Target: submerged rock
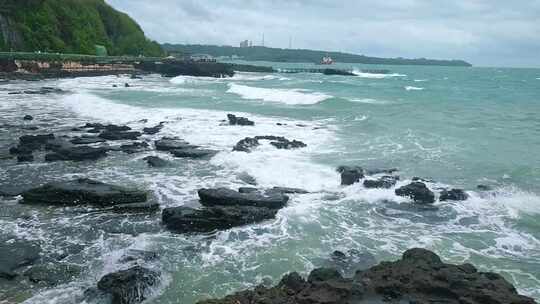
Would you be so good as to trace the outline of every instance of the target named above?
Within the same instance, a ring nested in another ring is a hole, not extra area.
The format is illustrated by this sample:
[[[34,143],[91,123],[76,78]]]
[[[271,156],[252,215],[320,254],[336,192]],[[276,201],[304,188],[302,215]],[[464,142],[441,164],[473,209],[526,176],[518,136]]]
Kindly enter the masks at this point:
[[[108,274],[102,277],[97,284],[98,289],[103,292],[110,294],[112,297],[112,304],[132,304],[142,302],[150,296],[153,288],[159,283],[160,274],[152,270],[138,266],[134,266],[134,267]]]
[[[4,241],[0,242],[0,278],[8,279],[9,280],[14,279],[17,275],[16,270],[22,267],[31,265],[40,258],[41,247],[38,242],[19,239],[10,242]]]
[[[165,123],[161,122],[160,124],[153,127],[146,127],[142,130],[144,134],[153,135],[159,133],[164,126],[162,125]]]
[[[72,139],[69,141],[73,144],[78,145],[84,145],[97,143],[101,143],[106,141],[107,140],[97,137],[76,137]]]
[[[33,116],[29,115],[25,115],[23,118],[23,120],[25,120],[30,121],[34,119]]]
[[[78,146],[72,147],[63,147],[58,149],[54,149],[54,152],[45,155],[45,161],[74,161],[95,160],[107,156],[107,152],[109,149],[102,147]]]
[[[222,230],[245,225],[255,223],[274,218],[277,210],[264,207],[244,206],[216,206],[199,209],[194,209],[186,207],[177,207],[164,209],[162,215],[162,220],[164,224],[168,229],[178,233],[201,232],[210,232],[216,230]]]
[[[366,270],[357,272],[353,279],[343,278],[339,272],[330,268],[319,268],[312,271],[306,281],[295,272],[284,276],[278,286],[267,288],[261,285],[252,290],[242,291],[218,300],[208,300],[197,302],[201,304],[221,304],[254,303],[278,304],[346,304],[402,303],[489,304],[535,304],[534,299],[519,295],[514,287],[498,274],[478,272],[472,264],[455,265],[443,263],[436,254],[428,250],[415,248],[406,251],[400,260],[393,262],[383,262]]]
[[[362,252],[352,249],[344,252],[337,250],[332,253],[330,257],[329,266],[336,269],[343,275],[347,277],[352,277],[356,271],[363,270],[367,269],[377,264],[375,256],[368,252]]]
[[[356,166],[352,167],[348,166],[341,166],[336,170],[340,173],[341,181],[341,185],[351,185],[360,181],[360,179],[364,178],[364,172],[363,168]]]
[[[439,200],[442,201],[452,200],[455,201],[463,201],[468,199],[468,195],[464,190],[460,189],[456,189],[446,190],[446,189],[441,192]]]
[[[433,204],[435,200],[434,194],[424,183],[420,182],[413,182],[405,186],[399,188],[395,190],[395,194],[399,196],[410,197],[415,203],[422,204]]]
[[[31,154],[19,154],[17,157],[17,162],[21,163],[22,162],[32,162],[34,160],[34,156]]]
[[[66,283],[72,281],[75,277],[79,275],[81,271],[80,267],[75,265],[55,264],[44,264],[35,266],[24,272],[24,276],[26,276],[31,282],[49,286],[54,286],[59,284]]]
[[[127,263],[141,260],[146,262],[155,260],[158,258],[158,254],[156,252],[143,250],[133,249],[129,249],[126,253],[125,252],[119,260],[119,262],[123,263]]]
[[[169,162],[159,157],[155,156],[148,156],[143,158],[143,160],[145,160],[149,166],[154,167],[166,167],[169,163]]]
[[[104,207],[124,204],[145,202],[147,198],[146,192],[103,183],[90,179],[82,178],[69,181],[57,182],[46,184],[40,187],[28,190],[22,193],[23,200],[22,203],[29,204],[68,205],[82,205],[86,204]]]
[[[230,125],[252,126],[256,124],[255,123],[247,118],[243,117],[239,117],[232,114],[227,114],[227,117]]]
[[[284,207],[288,201],[289,197],[280,193],[275,193],[265,194],[257,192],[241,193],[234,190],[225,188],[209,189],[204,189],[204,188],[197,191],[202,205],[207,206],[214,206],[218,205],[225,206],[232,206],[236,205],[241,206],[246,206],[265,207],[273,209],[278,209]]]

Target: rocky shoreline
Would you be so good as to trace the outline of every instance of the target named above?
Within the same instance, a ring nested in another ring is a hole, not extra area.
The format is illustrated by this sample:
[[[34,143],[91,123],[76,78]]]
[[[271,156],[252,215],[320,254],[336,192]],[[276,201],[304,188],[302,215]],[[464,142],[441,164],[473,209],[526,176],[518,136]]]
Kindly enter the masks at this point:
[[[242,291],[218,300],[204,300],[200,304],[297,303],[432,303],[467,304],[502,303],[524,304],[535,303],[533,299],[518,295],[514,287],[498,274],[478,271],[472,264],[456,265],[446,264],[434,253],[424,249],[414,248],[406,251],[400,260],[392,262],[382,262],[374,267],[376,258],[366,253],[336,252],[332,254],[332,267],[314,269],[305,280],[296,272],[285,275],[276,287],[259,286],[252,290]],[[0,188],[0,196],[17,198],[19,204],[30,206],[38,205],[63,208],[90,206],[93,212],[110,212],[124,214],[161,214],[161,227],[173,234],[208,234],[274,219],[280,210],[289,204],[291,197],[309,194],[307,190],[281,187],[199,188],[196,208],[186,206],[163,208],[155,201],[150,191],[106,183],[82,176],[76,178],[50,182],[27,189]],[[105,124],[94,122],[71,126],[70,135],[37,131],[20,137],[7,152],[7,158],[16,159],[18,163],[61,162],[84,163],[106,158],[112,153],[135,154],[152,151],[183,159],[209,160],[220,152],[190,143],[178,137],[161,137],[152,141],[144,135],[158,135],[168,125],[166,121],[136,129],[128,125]],[[145,261],[159,259],[158,253],[150,251],[132,252],[122,258],[130,267],[101,277],[94,288],[86,290],[84,298],[106,298],[117,304],[139,303],[151,297],[161,281],[161,272],[145,267]],[[23,277],[33,282],[43,282],[52,286],[69,281],[80,269],[60,269],[43,266],[39,242],[18,240],[0,245],[0,280],[15,280]],[[407,200],[398,207],[420,212],[437,209],[436,202],[468,200],[469,195],[465,190],[452,188],[432,189],[430,181],[414,177],[410,182],[395,189],[394,194]],[[360,166],[341,166],[337,169],[344,187],[360,183],[366,189],[391,189],[401,180],[397,169],[367,170]],[[306,148],[306,144],[298,140],[272,135],[255,135],[230,144],[236,153],[251,153],[262,145],[285,150]],[[230,113],[223,121],[224,125],[246,128],[254,126],[257,122]],[[158,170],[171,164],[165,159],[153,154],[142,159],[149,166]],[[32,121],[33,117],[26,115],[21,120]],[[359,266],[359,259],[370,266]],[[7,129],[22,126],[1,126]]]

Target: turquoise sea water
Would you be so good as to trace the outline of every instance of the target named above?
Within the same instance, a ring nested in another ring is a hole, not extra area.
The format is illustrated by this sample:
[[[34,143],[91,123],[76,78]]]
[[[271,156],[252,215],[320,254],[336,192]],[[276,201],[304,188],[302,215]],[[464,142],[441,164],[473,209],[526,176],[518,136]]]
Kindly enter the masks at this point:
[[[283,273],[295,270],[303,273],[322,265],[332,251],[352,248],[373,253],[380,260],[395,259],[407,248],[418,246],[432,249],[449,262],[471,262],[482,270],[500,272],[523,293],[540,299],[540,149],[540,69],[464,68],[393,66],[377,66],[392,71],[386,75],[361,73],[372,66],[343,65],[335,67],[354,69],[358,76],[350,77],[315,74],[281,74],[239,73],[231,79],[180,77],[172,79],[149,75],[137,80],[126,77],[100,77],[1,85],[0,108],[3,113],[0,124],[19,122],[24,113],[38,118],[32,123],[60,134],[68,134],[71,127],[89,121],[124,123],[136,128],[167,121],[162,134],[145,137],[149,141],[164,135],[179,136],[191,142],[223,151],[209,161],[172,160],[175,166],[160,170],[148,169],[141,159],[152,152],[136,155],[114,154],[95,163],[85,164],[60,163],[21,165],[9,160],[1,161],[0,182],[7,184],[31,184],[80,175],[116,183],[149,189],[163,207],[196,204],[197,188],[222,186],[237,187],[247,185],[238,177],[245,173],[254,177],[261,187],[285,186],[305,188],[313,193],[293,196],[288,207],[280,211],[276,220],[203,236],[175,235],[161,229],[159,215],[118,219],[118,215],[77,213],[67,210],[19,206],[16,201],[5,202],[12,214],[31,214],[30,225],[13,215],[0,218],[0,231],[4,238],[15,236],[43,241],[46,255],[63,246],[78,244],[86,248],[61,261],[79,265],[85,270],[68,283],[52,288],[32,286],[21,297],[29,303],[72,303],[81,301],[82,292],[107,272],[127,267],[118,260],[126,249],[133,248],[159,251],[160,259],[147,265],[163,272],[163,284],[149,303],[193,303],[200,298],[222,296],[233,291],[253,286],[266,278],[276,282]],[[393,190],[366,190],[360,183],[342,188],[335,168],[340,165],[358,165],[368,168],[400,168],[401,186],[415,176],[433,179],[430,188],[457,187],[467,190],[471,198],[463,202],[437,202],[438,211],[421,211],[405,208],[408,200],[394,196]],[[265,145],[250,154],[231,151],[233,145],[242,138],[256,135],[278,135],[307,142],[308,148],[284,152]],[[56,86],[71,92],[64,95],[32,96],[6,94],[10,90],[39,86]],[[245,116],[255,121],[255,127],[236,127],[224,125],[227,112]],[[7,149],[24,131],[13,131],[0,134],[0,144]],[[275,67],[306,66],[260,62]],[[489,185],[492,191],[477,191],[478,184]],[[13,297],[14,287],[6,285]],[[130,88],[121,87],[128,81]]]

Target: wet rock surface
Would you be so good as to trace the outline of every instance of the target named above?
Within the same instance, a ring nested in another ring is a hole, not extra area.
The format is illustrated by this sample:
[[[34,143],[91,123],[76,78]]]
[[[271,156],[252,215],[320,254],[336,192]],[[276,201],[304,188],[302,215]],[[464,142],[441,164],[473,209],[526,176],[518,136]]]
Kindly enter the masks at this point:
[[[364,178],[364,169],[360,167],[356,166],[340,166],[337,170],[340,175],[341,181],[341,185],[351,185],[360,181],[360,179]]]
[[[50,162],[53,161],[75,161],[96,160],[107,156],[108,148],[99,147],[81,146],[77,146],[71,147],[67,146],[53,150],[55,151],[46,155],[45,156],[45,160]]]
[[[156,150],[161,151],[181,150],[184,149],[196,148],[199,146],[192,145],[185,141],[181,139],[164,137],[164,138],[155,141],[155,144]]]
[[[227,117],[230,125],[250,126],[256,125],[255,124],[255,123],[247,118],[243,117],[239,117],[233,114],[227,114]]]
[[[135,140],[139,138],[142,134],[140,132],[136,131],[114,131],[106,130],[99,134],[99,137],[108,140]]]
[[[98,289],[102,292],[109,294],[112,298],[112,304],[132,304],[142,302],[150,296],[153,288],[159,284],[160,274],[152,270],[138,266],[134,266],[134,267],[105,275],[101,278],[97,284]]]
[[[241,193],[232,189],[222,188],[218,188],[214,189],[200,189],[198,193],[202,206],[214,206],[218,205],[225,206],[246,206],[265,207],[273,209],[278,209],[284,207],[289,199],[287,196],[279,192],[269,193],[263,193],[255,192]]]
[[[34,189],[27,190],[22,193],[23,203],[28,204],[67,205],[94,205],[103,207],[124,204],[145,202],[147,199],[147,193],[143,191],[112,185],[89,179],[82,178],[73,180],[61,182],[53,182]]]
[[[463,201],[468,199],[468,195],[464,190],[460,189],[452,189],[448,190],[444,189],[440,194],[439,200],[442,201],[449,201],[447,200],[454,201]]]
[[[435,200],[434,194],[424,183],[420,182],[413,182],[405,186],[399,188],[395,190],[395,194],[399,196],[410,197],[415,203],[422,204],[433,204]]]
[[[247,137],[241,140],[233,147],[233,151],[250,152],[252,151],[252,149],[260,145],[260,141],[263,140],[269,141],[271,145],[279,149],[293,149],[302,148],[307,146],[306,144],[300,141],[296,140],[289,140],[284,137],[275,136],[267,135],[268,136],[263,136]]]
[[[399,179],[399,177],[397,176],[384,176],[377,179],[368,179],[364,180],[363,184],[365,188],[382,188],[387,189],[393,187]]]
[[[415,303],[422,304],[434,303],[457,304],[531,304],[536,303],[532,299],[518,294],[513,286],[498,274],[478,272],[472,264],[455,265],[443,263],[436,254],[428,250],[415,248],[406,251],[400,260],[393,262],[383,262],[366,270],[357,272],[353,278],[344,278],[337,270],[330,268],[319,268],[312,271],[306,280],[295,272],[285,275],[277,286],[268,288],[261,285],[252,290],[242,291],[218,300],[208,300],[197,302],[201,304],[316,304],[320,303],[331,304]]]
[[[166,167],[169,163],[168,161],[159,157],[155,156],[148,156],[143,158],[143,160],[145,160],[150,167],[160,168],[162,167]]]
[[[223,230],[239,226],[255,223],[274,218],[277,210],[264,207],[244,206],[214,206],[200,209],[194,209],[186,207],[177,207],[164,209],[162,215],[162,221],[167,228],[177,233],[202,232],[211,232],[217,230]]]
[[[41,284],[39,285],[53,286],[69,282],[79,275],[81,271],[81,268],[75,265],[63,264],[54,264],[50,263],[48,264],[38,265],[31,268],[24,272],[24,276],[28,278],[31,282]]]
[[[133,143],[121,145],[119,149],[125,153],[132,154],[137,153],[144,152],[149,150],[149,144],[145,142],[133,142]]]
[[[169,152],[175,157],[182,158],[208,158],[213,156],[219,152],[217,151],[208,149],[190,148],[185,149],[170,150]]]

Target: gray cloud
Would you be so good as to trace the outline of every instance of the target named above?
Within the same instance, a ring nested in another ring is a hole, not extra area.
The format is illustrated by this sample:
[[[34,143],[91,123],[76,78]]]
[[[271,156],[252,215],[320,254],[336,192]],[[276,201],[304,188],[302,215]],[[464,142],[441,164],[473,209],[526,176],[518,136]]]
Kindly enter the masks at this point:
[[[320,0],[275,0],[269,1],[247,0],[105,0],[112,6],[129,14],[137,20],[149,37],[160,42],[236,45],[242,40],[250,39],[259,45],[264,32],[266,45],[274,47],[288,47],[290,35],[293,41],[293,48],[306,48],[349,52],[374,56],[447,58],[465,59],[476,65],[507,66],[540,66],[540,0],[505,1],[499,0],[460,0],[448,1],[410,0],[376,1],[358,0],[354,1]]]

